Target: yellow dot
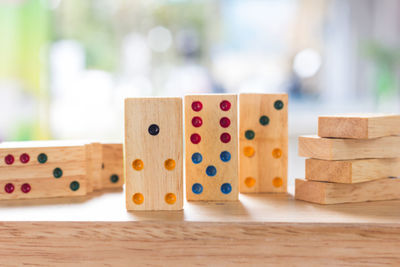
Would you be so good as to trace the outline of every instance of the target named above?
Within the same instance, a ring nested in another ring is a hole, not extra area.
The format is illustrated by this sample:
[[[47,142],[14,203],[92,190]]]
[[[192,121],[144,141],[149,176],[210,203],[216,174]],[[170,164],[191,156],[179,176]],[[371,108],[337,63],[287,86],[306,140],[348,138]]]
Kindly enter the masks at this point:
[[[245,182],[245,185],[250,188],[254,186],[256,182],[256,180],[252,177],[247,177],[244,182]]]
[[[275,148],[272,152],[272,156],[275,158],[280,158],[282,155],[282,150],[278,148]]]
[[[166,163],[164,164],[166,169],[169,170],[173,170],[175,168],[176,164],[174,160],[172,159],[168,159],[164,162]]]
[[[139,193],[135,193],[132,198],[133,202],[138,205],[142,204],[144,202],[144,198],[143,194]]]
[[[137,170],[138,171],[142,170],[144,166],[143,161],[139,159],[137,159],[133,161],[132,164],[133,169]]]
[[[250,157],[252,157],[255,153],[255,151],[253,147],[247,146],[248,147],[244,147],[243,151],[245,156]]]
[[[278,177],[275,177],[273,180],[273,186],[277,188],[281,187],[283,185],[283,181],[282,178]]]
[[[175,203],[176,201],[176,195],[172,193],[169,193],[165,195],[165,201],[166,203],[171,205]]]

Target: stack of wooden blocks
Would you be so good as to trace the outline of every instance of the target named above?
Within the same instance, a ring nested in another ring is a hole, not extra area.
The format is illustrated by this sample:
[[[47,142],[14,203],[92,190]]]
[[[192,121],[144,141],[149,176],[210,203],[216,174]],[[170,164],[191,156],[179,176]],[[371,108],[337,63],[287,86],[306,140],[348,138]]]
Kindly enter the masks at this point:
[[[318,126],[318,136],[299,136],[299,156],[306,157],[306,180],[296,179],[295,198],[301,200],[322,204],[329,204],[385,200],[400,199],[400,179],[396,178],[400,175],[400,115],[370,115],[359,115],[327,116],[319,117]]]

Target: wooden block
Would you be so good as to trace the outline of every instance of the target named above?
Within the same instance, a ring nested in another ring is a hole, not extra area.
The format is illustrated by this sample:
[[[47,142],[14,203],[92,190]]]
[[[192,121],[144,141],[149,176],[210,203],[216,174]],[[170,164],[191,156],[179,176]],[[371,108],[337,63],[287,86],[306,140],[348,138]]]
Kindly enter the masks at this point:
[[[126,188],[126,206],[128,210],[181,210],[183,207],[183,165],[182,108],[182,98],[130,98],[125,100],[125,166]]]
[[[17,143],[4,143],[0,145],[0,199],[29,199],[40,198],[81,196],[87,194],[86,169],[86,157],[84,145],[71,144],[67,142],[19,142]]]
[[[102,145],[99,143],[91,143],[85,145],[86,150],[87,170],[88,191],[90,192],[102,189],[102,178],[101,180],[102,172]]]
[[[390,159],[367,159],[355,160],[333,161],[314,159],[306,159],[306,179],[310,180],[343,183],[356,183],[390,177],[395,177],[400,176],[400,158],[394,158]]]
[[[238,200],[238,147],[237,124],[237,95],[189,95],[185,96],[185,128],[186,154],[186,195],[188,200],[193,201],[233,201]]]
[[[240,112],[239,131],[240,160],[239,169],[239,175],[240,179],[239,188],[241,193],[258,192],[287,192],[287,171],[288,149],[288,114],[287,110],[288,102],[288,98],[287,94],[241,94],[239,97]]]
[[[123,174],[124,172],[123,161],[123,145],[118,143],[106,143],[108,144],[102,143],[102,165],[101,178],[102,188],[122,188],[124,182],[124,178]]]
[[[388,114],[389,115],[379,114],[349,114],[347,115],[320,116],[318,120],[318,135],[321,137],[348,138],[361,139],[367,139],[387,136],[396,135],[400,135],[400,115]]]
[[[313,158],[329,160],[342,160],[355,159],[378,158],[395,158],[400,157],[400,136],[391,136],[372,139],[346,139],[324,138],[316,136],[300,136],[298,140],[298,150],[299,156]]]
[[[376,201],[383,200],[389,200],[400,199],[400,178],[386,178],[382,179],[353,184],[349,184],[333,183],[296,179],[295,188],[295,199],[322,204],[332,204],[356,202]]]

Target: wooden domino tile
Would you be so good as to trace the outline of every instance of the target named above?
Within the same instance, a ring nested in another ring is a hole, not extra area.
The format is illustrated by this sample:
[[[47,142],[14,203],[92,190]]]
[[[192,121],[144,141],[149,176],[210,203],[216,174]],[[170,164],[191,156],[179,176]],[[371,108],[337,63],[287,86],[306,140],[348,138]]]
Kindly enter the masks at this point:
[[[102,189],[101,173],[102,169],[102,145],[99,143],[91,143],[85,145],[86,152],[87,168],[87,182],[88,192],[91,192],[96,191]]]
[[[400,115],[384,114],[350,114],[346,115],[320,116],[318,120],[318,135],[321,137],[346,138],[363,139],[367,139],[395,135],[400,135]]]
[[[280,192],[287,192],[287,172],[288,150],[288,98],[287,94],[240,94],[239,99],[240,110],[239,133],[239,154],[240,160],[239,173],[240,181],[239,188],[241,193]]]
[[[181,210],[183,207],[183,142],[182,111],[182,98],[130,98],[125,100],[125,154],[126,206],[128,210]]]
[[[189,95],[185,96],[185,145],[186,151],[186,196],[189,201],[233,201],[238,200],[238,149],[237,126],[237,95],[220,95]]]
[[[81,196],[87,194],[86,181],[86,155],[84,145],[71,145],[60,142],[20,142],[18,143],[4,143],[0,145],[0,199],[28,199],[39,198],[60,197]]]
[[[122,188],[124,183],[123,170],[123,145],[116,143],[102,143],[102,159],[101,174],[101,178],[102,188]]]

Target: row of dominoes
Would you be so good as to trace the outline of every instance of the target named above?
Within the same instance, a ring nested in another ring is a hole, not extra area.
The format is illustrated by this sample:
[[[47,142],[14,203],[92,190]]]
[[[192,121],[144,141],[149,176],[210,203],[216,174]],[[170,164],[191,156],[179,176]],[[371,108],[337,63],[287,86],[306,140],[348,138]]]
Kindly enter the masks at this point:
[[[130,98],[125,100],[125,157],[126,205],[128,210],[180,210],[183,206],[183,159],[185,158],[186,197],[190,201],[237,201],[239,192],[286,192],[288,139],[287,110],[287,94],[239,94],[239,105],[237,95],[219,94],[221,95],[187,95],[184,99],[184,109],[185,117],[183,126],[182,111],[183,100],[179,98]],[[183,128],[185,133],[185,157],[183,153]],[[238,128],[238,109],[240,119]]]
[[[110,144],[92,143],[88,144],[80,143],[47,141],[43,142],[37,142],[1,143],[0,148],[0,171],[0,200],[5,199],[31,199],[55,197],[65,197],[82,196],[94,191],[110,188],[121,188],[124,182],[123,175],[123,153],[122,144]]]
[[[378,200],[400,199],[400,179],[394,177],[400,176],[400,115],[370,115],[359,115],[325,116],[319,118],[318,136],[303,136],[299,138],[299,156],[308,157],[306,161],[306,180],[296,179],[295,199],[324,204],[330,204],[350,202],[358,202]]]

